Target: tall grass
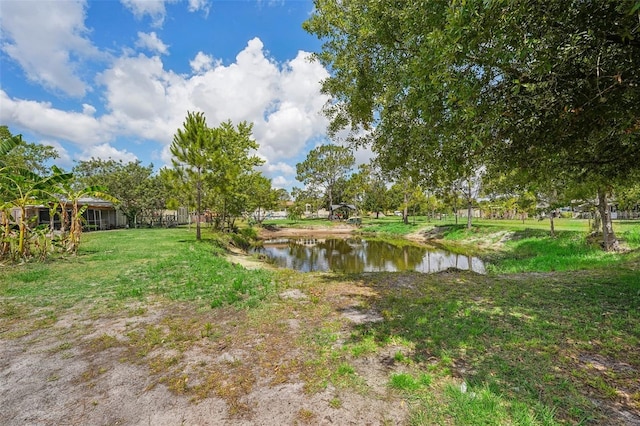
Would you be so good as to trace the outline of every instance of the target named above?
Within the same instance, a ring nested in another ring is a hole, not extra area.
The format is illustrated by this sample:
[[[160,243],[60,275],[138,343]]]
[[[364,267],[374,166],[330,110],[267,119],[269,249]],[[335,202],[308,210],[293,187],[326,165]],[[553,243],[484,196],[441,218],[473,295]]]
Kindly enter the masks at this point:
[[[488,265],[487,270],[492,272],[505,273],[534,271],[539,272],[564,271],[600,268],[620,263],[628,257],[624,253],[604,252],[598,244],[591,244],[587,241],[586,236],[580,233],[566,231],[558,233],[554,239],[547,234],[541,234],[534,232],[521,231],[513,234],[505,244],[505,249],[498,255],[494,256],[493,261]]]
[[[640,248],[640,222],[634,227],[627,227],[618,235],[631,247],[636,248]]]

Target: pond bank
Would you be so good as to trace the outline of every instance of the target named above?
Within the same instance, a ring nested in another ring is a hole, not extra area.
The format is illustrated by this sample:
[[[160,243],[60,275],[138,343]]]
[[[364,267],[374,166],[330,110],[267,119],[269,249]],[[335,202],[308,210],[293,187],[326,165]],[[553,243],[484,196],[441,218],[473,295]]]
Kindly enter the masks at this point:
[[[322,236],[323,237],[334,235],[343,235],[355,233],[358,229],[358,227],[354,225],[341,224],[333,226],[326,226],[322,225],[316,226],[309,226],[297,228],[291,227],[265,226],[259,229],[258,235],[260,239],[273,239],[283,237],[314,236],[318,237]]]

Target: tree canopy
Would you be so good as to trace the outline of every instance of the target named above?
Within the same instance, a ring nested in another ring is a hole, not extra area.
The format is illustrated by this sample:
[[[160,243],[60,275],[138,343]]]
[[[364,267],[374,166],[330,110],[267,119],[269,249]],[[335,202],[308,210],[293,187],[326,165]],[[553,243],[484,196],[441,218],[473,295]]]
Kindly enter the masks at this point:
[[[416,176],[436,182],[443,178],[458,179],[467,176],[480,166],[502,170],[524,169],[530,180],[543,180],[552,175],[569,172],[575,180],[591,179],[599,184],[598,194],[606,194],[614,182],[624,179],[640,167],[640,11],[639,0],[615,2],[554,0],[542,3],[523,1],[459,2],[408,2],[315,0],[315,12],[303,26],[324,41],[322,51],[315,56],[333,71],[322,87],[335,100],[327,107],[334,131],[346,127],[356,130],[370,128],[366,142],[372,142],[374,151],[385,156],[384,166],[391,168],[411,167]]]
[[[329,206],[333,205],[334,191],[340,179],[346,176],[353,166],[355,162],[355,158],[348,148],[336,145],[321,145],[310,151],[304,161],[296,165],[297,175],[297,179],[312,188],[322,190],[327,197]]]
[[[150,197],[157,196],[162,197],[163,193],[149,191],[149,181],[152,177],[153,171],[153,165],[143,166],[140,161],[130,162],[117,161],[112,159],[105,160],[92,158],[91,160],[79,161],[73,169],[76,180],[76,191],[97,185],[104,186],[106,192],[118,200],[117,206],[126,218],[130,227],[134,227],[141,212],[150,205],[157,204]]]
[[[43,176],[49,173],[51,169],[47,163],[52,160],[58,158],[58,152],[52,146],[30,143],[23,141],[20,135],[13,137],[7,125],[0,125],[0,141],[10,141],[15,138],[16,142],[12,149],[8,149],[0,150],[0,156],[2,156],[2,163],[6,166],[25,169]]]
[[[235,126],[229,121],[222,123],[218,128],[209,128],[203,112],[188,112],[182,129],[177,130],[170,149],[173,157],[174,174],[194,196],[198,218],[197,223],[197,239],[201,240],[200,217],[203,212],[203,202],[222,204],[220,211],[223,218],[227,213],[226,205],[232,205],[231,199],[239,186],[239,177],[249,172],[263,161],[251,153],[259,147],[252,137],[252,125],[242,122]]]

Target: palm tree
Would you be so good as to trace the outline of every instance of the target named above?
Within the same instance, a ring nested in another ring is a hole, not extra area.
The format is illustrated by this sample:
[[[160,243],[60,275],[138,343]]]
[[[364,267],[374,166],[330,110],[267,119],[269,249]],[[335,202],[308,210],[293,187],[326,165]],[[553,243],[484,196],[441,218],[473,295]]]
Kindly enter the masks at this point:
[[[72,211],[71,216],[71,223],[68,238],[66,241],[67,251],[76,254],[79,246],[82,232],[82,226],[83,214],[89,206],[85,205],[81,205],[80,199],[87,197],[97,197],[117,204],[118,200],[107,193],[106,187],[98,185],[94,185],[79,189],[73,189],[68,180],[56,187],[59,199],[59,202],[62,207],[62,218],[63,224],[66,220],[66,205],[71,204]],[[54,167],[54,171],[59,169]],[[64,237],[64,227],[62,230]]]
[[[55,167],[53,175],[45,177],[40,176],[27,170],[18,168],[4,168],[0,176],[0,185],[3,195],[7,197],[6,203],[11,207],[15,207],[19,209],[19,217],[17,218],[19,230],[17,253],[23,257],[28,257],[29,253],[29,245],[24,243],[27,239],[29,230],[28,226],[27,207],[42,203],[46,203],[53,198],[53,190],[57,185],[62,183],[71,179],[72,173],[64,173]]]
[[[10,226],[11,208],[11,203],[7,201],[10,198],[8,190],[3,182],[5,181],[4,176],[9,174],[9,170],[4,163],[4,157],[13,149],[21,143],[21,135],[7,138],[0,140],[0,216],[2,219],[2,227],[3,231],[2,236],[2,244],[0,248],[0,258],[4,257],[10,250],[10,234],[11,230]]]

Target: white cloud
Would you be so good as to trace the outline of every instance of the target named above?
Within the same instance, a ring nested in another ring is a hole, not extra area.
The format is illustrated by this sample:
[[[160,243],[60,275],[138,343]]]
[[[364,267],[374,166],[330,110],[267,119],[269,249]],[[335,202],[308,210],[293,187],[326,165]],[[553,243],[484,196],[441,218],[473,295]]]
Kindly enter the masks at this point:
[[[207,0],[188,0],[188,10],[191,12],[202,11],[206,14],[204,15],[207,16],[209,12],[210,8],[209,1]]]
[[[158,56],[150,57],[140,54],[135,57],[123,57],[117,60],[110,69],[98,75],[97,82],[106,85],[107,108],[116,114],[133,120],[150,119],[162,114],[165,110],[167,101],[166,86],[166,78],[169,74],[164,71],[162,62]]]
[[[162,54],[166,54],[168,51],[168,46],[166,45],[160,40],[155,32],[147,33],[142,32],[138,32],[138,39],[135,45],[140,48],[147,49],[152,52]]]
[[[323,134],[327,121],[319,112],[328,98],[320,94],[320,79],[327,76],[326,70],[319,64],[307,62],[308,54],[303,53],[281,68],[265,55],[262,42],[254,37],[238,55],[235,62],[226,66],[201,51],[190,64],[195,73],[190,76],[178,75],[165,69],[161,58],[157,56],[151,57],[141,54],[131,57],[126,56],[118,59],[111,68],[103,72],[96,80],[106,88],[105,96],[113,125],[125,133],[169,144],[176,129],[180,127],[188,111],[203,111],[210,126],[215,126],[228,119],[235,123],[245,120],[254,124],[254,135],[261,147],[259,151],[268,160],[293,157],[303,150],[308,139]]]
[[[1,49],[22,67],[28,79],[44,86],[49,89],[59,90],[70,96],[82,97],[89,89],[81,75],[83,61],[88,57],[96,57],[101,54],[87,37],[88,31],[84,25],[86,2],[81,0],[71,1],[51,1],[44,4],[35,4],[29,1],[2,1],[2,20],[0,20],[2,41]]]
[[[286,179],[285,177],[281,176],[277,176],[272,179],[272,187],[275,189],[285,188],[289,188],[294,182],[294,181]]]
[[[257,37],[248,42],[246,47],[237,55],[235,63],[228,66],[219,65],[205,73],[194,77],[185,82],[193,108],[204,111],[210,123],[216,125],[221,122],[230,119],[235,122],[244,120],[256,122],[262,119],[265,110],[277,93],[277,85],[279,74],[278,66],[265,56],[262,43]]]
[[[181,127],[188,111],[203,111],[211,128],[229,119],[235,124],[245,120],[254,124],[254,136],[260,147],[257,153],[267,161],[262,170],[269,176],[287,180],[286,176],[295,176],[295,169],[285,161],[300,155],[310,142],[323,137],[328,121],[320,112],[328,97],[320,93],[320,80],[328,75],[321,64],[308,62],[308,53],[300,52],[297,57],[285,64],[278,64],[266,55],[262,42],[254,37],[237,56],[233,63],[225,65],[204,52],[199,52],[190,63],[193,73],[189,75],[179,74],[165,68],[162,57],[126,52],[95,78],[105,112],[98,116],[94,105],[82,104],[82,112],[68,112],[55,108],[52,104],[10,98],[4,91],[0,90],[0,122],[31,129],[35,133],[54,140],[68,140],[79,146],[84,156],[116,156],[123,159],[135,157],[125,150],[114,152],[117,140],[135,139],[144,143],[151,140],[159,145],[149,150],[166,164],[170,164],[169,146],[177,129]]]
[[[264,143],[266,151],[262,152],[268,157],[282,157],[289,158],[297,155],[307,139],[313,136],[313,118],[297,105],[287,102],[279,107],[277,111],[273,112],[264,123],[260,123],[257,134]]]
[[[70,141],[81,146],[103,143],[111,139],[112,134],[102,121],[84,113],[64,111],[53,107],[50,103],[8,98],[7,93],[0,89],[0,122],[28,129],[47,138]]]
[[[266,4],[266,6],[271,7],[278,6],[282,6],[285,4],[285,0],[257,0],[258,5],[261,6],[263,6],[265,2]]]
[[[321,113],[322,109],[329,97],[320,93],[320,82],[329,76],[326,69],[316,62],[311,62],[309,52],[299,52],[297,56],[286,64],[279,77],[278,88],[278,103],[265,121],[258,126],[256,132],[265,143],[263,153],[268,157],[290,158],[298,155],[305,146],[307,141],[313,138],[325,133],[328,121]]]
[[[261,170],[271,174],[276,173],[280,173],[288,175],[296,175],[296,169],[292,166],[286,163],[282,162],[277,162],[279,163],[271,164],[267,163],[261,166]]]
[[[92,116],[95,114],[96,110],[96,108],[89,104],[85,104],[87,103],[83,104],[82,103],[83,109],[83,114],[87,115]]]
[[[57,141],[49,140],[45,139],[38,142],[43,145],[47,145],[52,147],[56,150],[58,154],[58,158],[55,160],[55,164],[59,167],[69,170],[74,166],[74,164],[70,154],[68,152],[64,146]]]
[[[166,4],[176,3],[181,0],[120,0],[123,5],[132,12],[135,17],[140,20],[147,16],[151,19],[151,25],[158,28],[163,25],[166,14]],[[203,11],[205,16],[207,16],[210,9],[209,0],[188,0],[188,11],[191,12]]]
[[[376,155],[371,149],[370,147],[360,147],[354,151],[354,154],[356,167],[362,164],[368,164]]]
[[[156,158],[161,160],[161,164],[164,165],[170,166],[171,164],[172,155],[170,151],[170,144],[166,144],[162,149],[159,155],[155,156],[158,157]]]
[[[103,144],[90,147],[78,155],[78,159],[86,161],[92,158],[108,159],[110,158],[117,161],[121,160],[125,163],[130,162],[134,162],[138,159],[134,154],[129,152],[126,150],[119,150],[107,143]]]
[[[190,61],[190,67],[194,73],[200,73],[211,70],[215,66],[221,65],[221,62],[215,63],[212,56],[207,55],[200,51],[192,61]]]
[[[285,72],[283,72],[282,81],[283,96],[291,101],[304,106],[309,111],[319,111],[329,99],[327,95],[319,96],[308,97],[308,93],[314,93],[320,95],[319,90],[320,89],[319,82],[329,77],[327,70],[316,61],[311,61],[311,54],[303,51],[299,51],[296,57],[287,63]]]
[[[126,8],[130,10],[137,19],[141,19],[145,16],[149,16],[152,22],[152,26],[157,27],[162,27],[166,13],[165,2],[173,3],[178,0],[121,0],[121,2]]]

